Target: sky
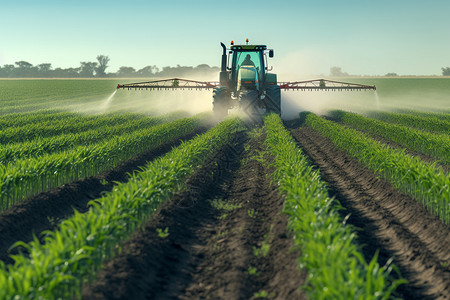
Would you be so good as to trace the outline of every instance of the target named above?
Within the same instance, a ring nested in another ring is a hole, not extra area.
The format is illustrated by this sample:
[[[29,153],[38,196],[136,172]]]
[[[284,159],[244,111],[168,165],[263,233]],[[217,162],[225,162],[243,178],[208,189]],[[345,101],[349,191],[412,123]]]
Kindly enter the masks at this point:
[[[53,68],[79,67],[81,61],[96,61],[97,54],[107,55],[110,59],[108,72],[115,72],[122,66],[131,66],[137,70],[151,64],[161,68],[165,66],[196,66],[200,64],[220,66],[221,51],[220,41],[228,45],[232,39],[237,45],[249,38],[251,44],[265,44],[276,53],[270,64],[274,67],[273,71],[288,76],[304,77],[318,75],[328,75],[332,66],[341,67],[344,72],[357,75],[382,75],[392,72],[402,75],[440,75],[442,67],[450,66],[450,0],[395,0],[289,1],[263,1],[230,0],[226,1],[132,0],[124,1],[108,0],[40,0],[0,0],[0,66],[22,60],[37,65],[41,63],[51,63]]]

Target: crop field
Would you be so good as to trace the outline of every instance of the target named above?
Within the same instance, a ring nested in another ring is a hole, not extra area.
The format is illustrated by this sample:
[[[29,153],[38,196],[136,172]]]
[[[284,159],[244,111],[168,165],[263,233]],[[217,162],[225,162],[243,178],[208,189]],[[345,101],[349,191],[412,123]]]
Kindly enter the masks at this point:
[[[277,114],[265,114],[259,123],[250,122],[242,112],[232,113],[223,120],[216,119],[211,111],[211,92],[115,92],[117,80],[0,80],[0,299],[450,299],[450,105],[448,79],[416,78],[358,78],[353,81],[378,85],[378,95],[346,94],[319,102],[294,105],[295,98],[302,99],[302,93],[285,92],[281,108],[291,108],[294,117],[284,120]]]

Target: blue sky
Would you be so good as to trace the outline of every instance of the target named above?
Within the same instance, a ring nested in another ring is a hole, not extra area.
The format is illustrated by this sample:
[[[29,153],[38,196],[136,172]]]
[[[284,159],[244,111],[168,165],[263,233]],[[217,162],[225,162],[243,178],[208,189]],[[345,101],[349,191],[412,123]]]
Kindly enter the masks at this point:
[[[344,1],[243,1],[185,1],[171,0],[167,1],[113,0],[67,1],[45,0],[38,1],[10,0],[0,0],[0,65],[11,64],[22,59],[36,65],[40,63],[52,63],[52,67],[77,67],[81,61],[94,61],[98,54],[108,55],[110,59],[108,71],[115,71],[121,66],[130,66],[138,69],[148,65],[155,65],[159,67],[181,65],[195,66],[203,63],[219,66],[221,51],[219,42],[244,42],[247,37],[255,44],[262,43],[275,50],[275,57],[272,61],[274,72],[303,75],[328,74],[331,66],[338,66],[350,74],[383,75],[389,72],[395,72],[402,75],[440,75],[442,67],[450,66],[450,0],[420,1],[414,0]]]

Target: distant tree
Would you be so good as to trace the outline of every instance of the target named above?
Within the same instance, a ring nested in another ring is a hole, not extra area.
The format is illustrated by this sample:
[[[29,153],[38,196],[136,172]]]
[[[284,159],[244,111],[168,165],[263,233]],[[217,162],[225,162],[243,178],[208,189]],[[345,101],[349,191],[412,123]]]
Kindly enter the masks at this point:
[[[36,72],[39,77],[52,77],[51,71],[51,67],[52,68],[50,63],[44,63],[36,66],[37,69]]]
[[[30,63],[25,61],[19,61],[14,63],[18,66],[11,71],[10,76],[11,77],[37,77],[37,67],[32,67],[34,66]]]
[[[147,66],[141,69],[136,72],[138,76],[143,77],[148,77],[155,76],[153,75],[159,71],[159,69],[154,65],[152,66]]]
[[[8,65],[4,65],[1,69],[0,67],[0,77],[10,77],[10,76],[12,72],[15,68],[15,66],[10,64],[6,64]]]
[[[340,67],[335,66],[330,68],[330,76],[335,77],[349,76],[349,74],[345,72],[342,72],[342,71],[341,67]]]
[[[162,68],[162,72],[161,70],[158,74],[158,76],[165,77],[171,77],[175,76],[180,77],[188,75],[193,73],[194,72],[195,72],[193,67],[191,66],[185,66],[177,65],[176,67],[172,67],[168,66]]]
[[[384,75],[387,77],[394,77],[398,76],[398,74],[393,72],[391,72]]]
[[[29,69],[33,67],[34,66],[30,63],[25,61],[18,61],[20,62],[15,62],[15,64],[16,64],[18,68],[27,69]]]
[[[101,77],[105,77],[106,75],[105,71],[108,66],[109,65],[107,65],[110,60],[108,56],[102,55],[98,55],[97,57],[98,65],[95,70],[96,72],[96,76]]]
[[[124,66],[120,67],[117,73],[117,76],[120,77],[135,77],[136,75],[136,70],[134,68],[130,67],[129,67]]]
[[[79,72],[80,77],[93,77],[96,69],[97,63],[95,62],[80,62],[81,65],[80,70],[80,74]]]
[[[197,66],[196,69],[201,70],[209,70],[210,68],[211,67],[207,64],[201,64]]]
[[[45,63],[37,65],[39,71],[42,72],[46,72],[50,70],[51,70],[51,64],[49,63]]]
[[[69,68],[65,69],[59,68],[54,69],[56,70],[51,71],[51,77],[62,78],[75,78],[80,77],[79,72],[80,72],[80,68]]]
[[[450,67],[443,67],[442,70],[442,75],[445,76],[450,76]]]

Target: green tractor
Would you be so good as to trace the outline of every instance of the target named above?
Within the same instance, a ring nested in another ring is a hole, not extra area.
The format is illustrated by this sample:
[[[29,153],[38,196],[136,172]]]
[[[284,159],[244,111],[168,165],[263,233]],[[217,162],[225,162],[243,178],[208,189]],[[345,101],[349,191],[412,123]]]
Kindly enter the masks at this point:
[[[238,107],[249,115],[259,114],[263,111],[274,112],[281,115],[281,92],[280,87],[277,83],[277,75],[273,73],[269,73],[268,62],[268,58],[274,57],[274,51],[271,49],[268,50],[266,45],[248,45],[248,40],[246,45],[234,45],[233,42],[229,51],[229,56],[227,56],[225,44],[221,43],[223,50],[221,66],[221,70],[219,78],[219,86],[215,87],[213,91],[213,111],[219,116],[223,116],[227,114],[229,108]],[[231,67],[228,66],[231,62]]]

